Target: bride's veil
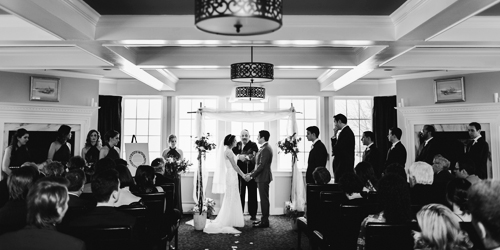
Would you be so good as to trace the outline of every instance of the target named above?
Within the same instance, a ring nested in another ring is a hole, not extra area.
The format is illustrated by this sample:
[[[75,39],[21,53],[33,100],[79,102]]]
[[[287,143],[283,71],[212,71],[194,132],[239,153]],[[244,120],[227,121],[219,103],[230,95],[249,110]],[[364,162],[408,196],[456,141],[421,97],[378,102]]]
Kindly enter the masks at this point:
[[[220,146],[216,148],[216,163],[214,172],[212,189],[212,193],[221,193],[219,194],[225,193],[225,178],[226,174],[225,159],[225,151],[227,147],[227,146],[224,145],[224,140],[220,140],[222,141],[219,144]]]

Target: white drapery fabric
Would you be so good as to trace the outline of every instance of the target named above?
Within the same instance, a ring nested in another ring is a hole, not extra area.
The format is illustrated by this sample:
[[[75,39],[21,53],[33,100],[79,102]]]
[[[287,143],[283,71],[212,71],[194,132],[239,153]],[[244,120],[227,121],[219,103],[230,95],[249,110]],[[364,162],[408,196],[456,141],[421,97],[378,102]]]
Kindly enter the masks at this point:
[[[217,110],[206,108],[201,108],[197,111],[196,122],[196,129],[198,137],[204,134],[204,119],[212,119],[224,121],[251,122],[265,122],[288,118],[287,130],[287,134],[291,135],[298,130],[295,115],[295,111],[293,107],[289,109],[281,110],[259,111],[239,111]],[[293,198],[294,196],[297,201],[291,200],[297,206],[295,207],[304,209],[305,202],[305,187],[301,171],[298,170],[297,166],[293,166],[293,174],[292,187],[296,189],[303,189],[301,190],[291,190]],[[217,151],[216,158],[217,163],[214,173],[212,193],[225,193],[225,169],[224,158],[218,156],[223,155]],[[205,193],[208,180],[208,176],[206,173],[206,166],[202,170],[203,185],[204,189]],[[217,150],[224,150],[223,142],[217,145]],[[194,187],[196,187],[198,173],[194,173]],[[195,201],[197,201],[196,194],[194,194]]]
[[[299,211],[304,211],[305,209],[306,197],[305,186],[302,173],[298,168],[296,159],[294,162],[292,159],[292,176],[291,195],[292,209]],[[291,120],[295,121],[289,126],[287,131],[288,135],[296,135],[297,133],[296,113],[293,111]]]

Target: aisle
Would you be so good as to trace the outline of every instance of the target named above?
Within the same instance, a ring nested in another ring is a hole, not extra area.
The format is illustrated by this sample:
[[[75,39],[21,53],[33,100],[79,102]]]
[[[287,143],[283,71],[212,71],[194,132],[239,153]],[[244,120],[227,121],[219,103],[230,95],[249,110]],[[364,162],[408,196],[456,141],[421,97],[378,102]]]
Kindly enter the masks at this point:
[[[245,220],[246,224],[244,228],[237,228],[243,233],[238,236],[236,235],[223,235],[225,234],[209,235],[199,231],[195,231],[193,227],[185,224],[185,222],[192,219],[192,215],[184,215],[179,230],[179,250],[203,250],[207,249],[212,250],[226,249],[245,250],[257,249],[261,250],[287,250],[296,249],[297,245],[297,232],[291,230],[290,218],[283,216],[271,216],[269,217],[271,227],[267,228],[253,228],[252,223],[249,219],[250,216],[245,216]],[[302,233],[302,249],[306,250],[309,249],[309,242],[306,236]]]

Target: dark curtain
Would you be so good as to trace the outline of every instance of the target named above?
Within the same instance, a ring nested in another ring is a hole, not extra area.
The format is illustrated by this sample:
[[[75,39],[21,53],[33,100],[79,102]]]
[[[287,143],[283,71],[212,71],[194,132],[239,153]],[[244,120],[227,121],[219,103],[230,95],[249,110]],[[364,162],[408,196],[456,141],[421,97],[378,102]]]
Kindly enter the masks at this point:
[[[382,162],[385,162],[386,154],[390,144],[387,138],[389,128],[397,126],[397,110],[393,108],[397,106],[397,100],[396,96],[385,96],[383,97],[374,97],[373,114],[373,123],[372,125],[375,136],[375,143],[380,152],[381,152]]]
[[[103,137],[105,133],[110,130],[114,130],[118,131],[121,136],[121,127],[122,105],[122,97],[118,96],[107,96],[99,95],[99,104],[100,108],[98,112],[98,130]]]

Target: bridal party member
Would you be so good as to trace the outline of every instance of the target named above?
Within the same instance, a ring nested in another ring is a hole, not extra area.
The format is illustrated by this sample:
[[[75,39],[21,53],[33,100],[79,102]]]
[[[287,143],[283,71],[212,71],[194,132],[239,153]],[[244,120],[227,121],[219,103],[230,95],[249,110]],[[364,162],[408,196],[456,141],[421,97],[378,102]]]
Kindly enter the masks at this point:
[[[101,142],[100,135],[98,131],[93,129],[88,132],[86,140],[85,146],[82,150],[82,154],[81,155],[89,165],[93,165],[95,163],[99,160],[100,151],[102,147]]]
[[[168,139],[169,147],[163,151],[162,156],[166,159],[170,157],[174,159],[175,160],[182,160],[183,158],[183,151],[180,149],[176,147],[177,142],[177,138],[176,135],[171,134]]]
[[[10,145],[5,149],[4,155],[3,159],[2,170],[6,175],[10,175],[12,167],[20,167],[24,163],[30,161],[30,155],[26,145],[29,140],[29,134],[27,130],[23,128],[17,130],[15,134],[12,137]]]
[[[99,158],[99,159],[108,158],[114,160],[119,159],[120,157],[120,149],[116,146],[119,145],[120,137],[119,139],[120,134],[116,131],[114,130],[110,130],[104,135],[103,146],[100,151]]]
[[[49,149],[47,160],[57,161],[61,162],[65,166],[71,157],[71,144],[67,141],[71,139],[71,127],[67,125],[61,125],[59,129],[58,129],[56,141],[52,142]]]

